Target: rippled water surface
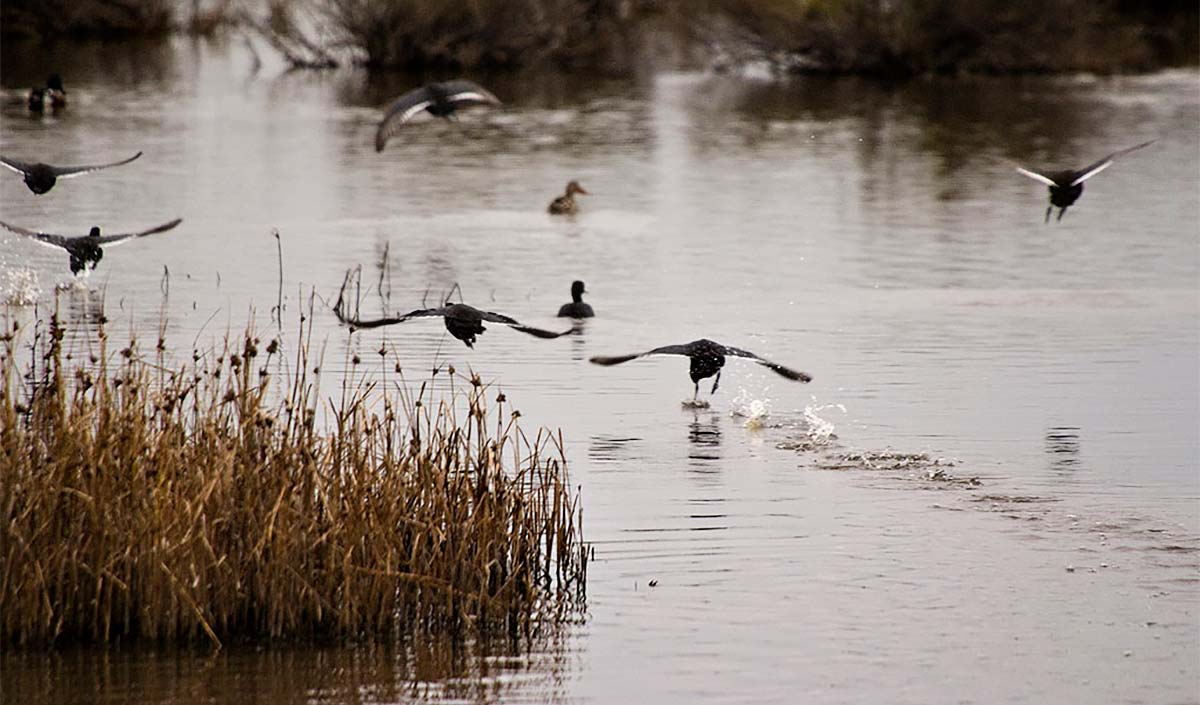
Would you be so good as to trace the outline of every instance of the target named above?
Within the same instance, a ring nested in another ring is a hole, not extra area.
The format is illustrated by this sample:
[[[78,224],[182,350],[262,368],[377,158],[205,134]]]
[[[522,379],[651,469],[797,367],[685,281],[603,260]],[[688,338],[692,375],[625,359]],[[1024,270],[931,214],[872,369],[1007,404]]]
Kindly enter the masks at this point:
[[[449,362],[497,382],[533,426],[561,427],[585,509],[585,535],[594,545],[587,619],[528,648],[486,644],[184,653],[6,653],[2,689],[13,702],[402,702],[413,700],[647,703],[753,702],[1186,703],[1200,700],[1200,75],[1189,70],[1142,77],[919,81],[893,88],[852,79],[777,81],[664,72],[626,80],[549,75],[488,79],[507,107],[413,126],[378,156],[371,143],[379,106],[416,79],[351,72],[282,74],[270,63],[255,74],[244,47],[175,42],[147,47],[110,47],[7,60],[0,144],[5,155],[82,164],[146,151],[141,161],[32,196],[12,173],[0,175],[2,220],[42,230],[134,229],[182,216],[178,230],[111,250],[85,284],[57,293],[66,317],[81,322],[103,310],[116,328],[157,332],[167,276],[167,339],[182,355],[255,317],[264,328],[280,293],[273,227],[282,233],[284,320],[295,322],[312,291],[331,301],[347,267],[364,265],[363,316],[420,308],[460,283],[464,300],[551,329],[573,278],[585,280],[598,315],[577,335],[544,342],[495,325],[468,351],[433,319],[348,336],[324,308],[316,316],[328,373],[346,369],[349,345],[372,374],[384,339],[410,372]],[[627,353],[702,337],[746,348],[814,375],[811,385],[794,384],[753,365],[730,361],[710,409],[681,408],[693,392],[684,359],[659,356],[605,369],[585,362],[590,355]],[[1116,149],[1155,137],[1160,141],[1096,177],[1060,224],[1044,225],[1045,187],[1014,173],[1006,158],[1037,166],[1080,166]],[[70,277],[64,254],[6,234],[0,237],[0,286],[39,285],[44,306]],[[58,118],[27,118],[20,89],[43,77],[51,63],[65,74],[72,105]],[[570,178],[590,190],[576,219],[552,219],[543,208]]]

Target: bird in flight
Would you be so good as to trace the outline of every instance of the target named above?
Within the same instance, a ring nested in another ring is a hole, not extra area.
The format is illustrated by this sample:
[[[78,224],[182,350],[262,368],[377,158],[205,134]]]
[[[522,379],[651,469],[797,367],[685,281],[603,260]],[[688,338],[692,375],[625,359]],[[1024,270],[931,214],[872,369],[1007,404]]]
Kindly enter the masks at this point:
[[[1045,222],[1049,222],[1053,208],[1058,207],[1059,211],[1056,221],[1061,221],[1066,209],[1075,203],[1083,193],[1083,182],[1111,166],[1115,159],[1153,144],[1157,140],[1152,140],[1114,152],[1087,166],[1077,170],[1062,170],[1043,173],[1031,170],[1018,165],[1016,169],[1019,173],[1049,186],[1050,205],[1046,209]]]
[[[698,397],[700,380],[716,375],[711,392],[715,393],[718,389],[721,370],[726,361],[726,357],[736,357],[749,359],[768,368],[787,379],[803,382],[811,381],[811,376],[765,359],[751,352],[737,348],[723,345],[707,339],[700,339],[686,344],[664,346],[640,353],[618,356],[598,356],[590,358],[591,363],[607,366],[619,364],[650,355],[680,355],[690,358],[690,376],[695,386],[694,400]]]
[[[469,348],[473,348],[477,336],[482,334],[486,329],[482,322],[500,323],[519,331],[542,339],[553,339],[574,332],[574,328],[559,333],[525,325],[508,316],[483,310],[461,303],[446,303],[441,307],[415,310],[399,316],[365,320],[350,316],[344,310],[344,296],[340,295],[333,309],[339,321],[354,328],[365,329],[401,323],[412,319],[426,317],[442,317],[446,328],[452,336],[461,341]]]
[[[49,192],[59,179],[72,178],[96,171],[129,163],[137,159],[143,154],[139,151],[131,157],[120,161],[107,164],[79,166],[55,166],[43,163],[29,163],[0,155],[0,164],[9,169],[22,175],[24,182],[32,193],[40,195]]]
[[[384,117],[377,129],[375,137],[376,152],[381,152],[390,138],[396,135],[405,124],[422,111],[451,120],[457,109],[478,105],[502,105],[501,101],[493,94],[472,81],[464,80],[454,80],[429,84],[410,91],[397,98],[386,108]]]
[[[116,245],[132,239],[171,230],[181,223],[182,219],[176,219],[142,232],[102,235],[99,227],[92,227],[88,235],[80,236],[67,236],[55,234],[36,232],[22,228],[0,221],[1,226],[19,235],[31,238],[46,245],[65,249],[70,256],[70,267],[73,275],[86,270],[89,264],[93,271],[103,256],[103,247]]]

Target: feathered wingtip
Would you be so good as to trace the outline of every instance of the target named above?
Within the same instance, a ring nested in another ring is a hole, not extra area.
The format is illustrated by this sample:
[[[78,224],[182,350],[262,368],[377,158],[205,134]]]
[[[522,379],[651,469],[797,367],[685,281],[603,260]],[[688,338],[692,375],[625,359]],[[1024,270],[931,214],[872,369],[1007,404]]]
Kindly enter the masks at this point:
[[[576,332],[574,328],[560,332],[556,332],[529,326],[521,325],[509,325],[513,329],[530,335],[536,337],[544,339],[553,339]]]
[[[588,360],[592,363],[604,366],[612,366],[630,361],[640,356],[639,354],[630,354],[632,355],[610,356],[593,356]]]
[[[762,364],[778,374],[790,380],[807,383],[812,381],[812,377],[808,374],[804,372],[795,370],[776,363],[763,361]]]

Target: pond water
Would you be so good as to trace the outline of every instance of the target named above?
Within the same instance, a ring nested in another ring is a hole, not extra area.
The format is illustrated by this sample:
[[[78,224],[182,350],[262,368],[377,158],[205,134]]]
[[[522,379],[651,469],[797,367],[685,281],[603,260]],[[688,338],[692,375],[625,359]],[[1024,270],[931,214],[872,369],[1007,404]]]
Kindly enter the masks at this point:
[[[12,172],[0,176],[2,220],[29,228],[67,233],[143,228],[182,216],[180,228],[111,250],[88,280],[56,294],[70,321],[107,314],[112,331],[140,330],[152,341],[165,317],[168,343],[182,355],[255,319],[264,330],[281,291],[273,227],[281,233],[285,338],[313,293],[331,302],[348,267],[364,266],[363,316],[421,308],[460,284],[464,301],[551,329],[573,279],[584,279],[597,314],[578,335],[542,341],[493,324],[470,351],[430,318],[349,336],[316,298],[326,376],[343,373],[353,349],[371,374],[382,339],[411,373],[450,363],[494,381],[522,411],[526,427],[562,428],[573,479],[582,487],[586,538],[595,545],[586,619],[532,646],[396,644],[385,648],[226,650],[219,654],[127,651],[4,654],[3,691],[12,702],[503,702],[694,703],[739,702],[1180,703],[1200,701],[1200,74],[1185,70],[1140,77],[931,80],[891,86],[853,79],[788,81],[665,71],[616,80],[569,74],[485,78],[506,107],[413,125],[378,155],[371,144],[380,105],[419,79],[354,71],[284,73],[267,57],[259,71],[243,44],[170,43],[61,48],[46,55],[6,58],[0,147],[5,155],[65,164],[115,160],[143,149],[140,161],[33,196]],[[587,357],[631,353],[704,336],[812,373],[812,384],[792,383],[756,365],[731,360],[709,409],[684,408],[693,391],[683,358],[655,357],[602,369]],[[1043,224],[1047,190],[1004,162],[1075,167],[1148,138],[1159,141],[1094,178],[1061,223]],[[64,254],[4,232],[0,237],[0,286],[38,282],[44,307],[70,278]],[[71,106],[57,117],[28,118],[22,91],[52,66],[65,75]],[[543,209],[571,178],[589,190],[575,219],[549,217]]]

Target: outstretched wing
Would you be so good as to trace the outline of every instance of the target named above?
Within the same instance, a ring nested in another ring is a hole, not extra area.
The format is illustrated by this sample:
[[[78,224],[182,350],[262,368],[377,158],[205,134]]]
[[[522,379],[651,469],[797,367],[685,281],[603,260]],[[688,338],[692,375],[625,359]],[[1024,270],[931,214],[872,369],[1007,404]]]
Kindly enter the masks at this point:
[[[1051,178],[1047,176],[1020,166],[1016,166],[1016,171],[1028,177],[1038,181],[1048,186],[1057,186],[1058,184]]]
[[[103,169],[123,165],[129,163],[139,158],[144,153],[140,151],[131,157],[120,161],[107,164],[97,165],[55,167],[51,167],[56,177],[61,179],[70,178]]]
[[[555,332],[535,327],[522,324],[510,317],[505,315],[487,311],[479,311],[480,315],[483,320],[496,323],[501,323],[521,332],[537,337],[545,339],[553,339],[574,332],[574,328],[559,332]]]
[[[70,238],[61,235],[46,233],[35,232],[0,221],[0,225],[14,233],[34,239],[44,244],[60,247],[65,247]]]
[[[139,232],[107,235],[103,235],[95,239],[96,243],[102,245],[114,246],[128,240],[171,230],[181,223],[183,220],[178,218],[171,221],[147,230]]]
[[[793,380],[807,383],[811,381],[811,376],[803,372],[797,371],[773,362],[759,356],[751,352],[730,346],[723,346],[726,355],[750,359],[770,369],[783,377]]]
[[[641,357],[658,354],[667,355],[681,355],[685,356],[689,355],[689,347],[686,345],[671,345],[657,348],[644,352],[626,355],[616,356],[595,356],[589,359],[591,363],[608,366],[624,363]]]
[[[14,159],[8,157],[0,156],[0,164],[14,171],[23,175],[27,174],[34,165]]]
[[[397,133],[402,126],[416,115],[430,106],[434,101],[433,94],[427,86],[423,86],[405,93],[397,98],[386,108],[384,117],[377,129],[375,140],[375,147],[377,152],[382,151],[387,141]]]
[[[446,313],[444,307],[428,309],[415,310],[396,317],[387,317],[376,319],[364,320],[345,315],[340,306],[335,306],[333,310],[339,321],[354,328],[367,329],[402,323],[413,318],[442,316]]]
[[[1116,158],[1120,157],[1127,154],[1153,144],[1156,140],[1152,140],[1121,150],[1108,155],[1094,163],[1080,170],[1078,175],[1071,183],[1072,186],[1079,184],[1104,170],[1110,166]]]
[[[469,80],[451,80],[439,85],[445,95],[445,99],[451,102],[465,106],[480,105],[502,105],[501,101],[489,91]]]

